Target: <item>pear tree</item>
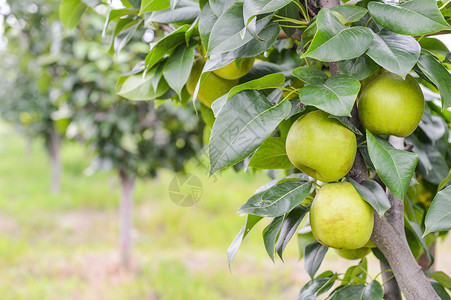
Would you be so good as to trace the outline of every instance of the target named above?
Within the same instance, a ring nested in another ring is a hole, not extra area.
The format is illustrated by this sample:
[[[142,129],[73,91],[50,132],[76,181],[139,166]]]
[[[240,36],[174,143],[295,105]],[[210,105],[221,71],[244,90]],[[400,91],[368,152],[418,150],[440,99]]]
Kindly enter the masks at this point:
[[[300,288],[298,299],[314,299],[321,294],[329,293],[328,299],[449,299],[450,279],[442,270],[433,271],[434,246],[451,229],[450,182],[451,151],[449,136],[451,97],[451,51],[435,36],[451,32],[451,5],[449,1],[412,0],[399,3],[365,0],[361,1],[235,0],[226,1],[202,0],[123,1],[120,6],[98,3],[98,10],[109,9],[104,26],[115,51],[128,47],[134,39],[148,38],[150,49],[134,70],[118,79],[116,93],[130,100],[156,101],[170,97],[177,102],[203,103],[200,110],[207,125],[204,139],[208,146],[211,174],[240,164],[249,169],[267,170],[272,178],[245,201],[238,212],[247,216],[244,225],[227,250],[228,260],[232,262],[241,244],[258,222],[268,222],[262,234],[265,248],[270,258],[282,257],[289,241],[297,238],[305,268],[312,280]],[[343,278],[333,270],[316,274],[329,248],[335,248],[346,258],[360,258],[358,265],[351,265]],[[61,19],[75,26],[82,17],[88,1],[62,0]],[[364,256],[369,250],[380,260],[381,276],[371,280],[367,275],[367,261]],[[231,85],[220,84],[224,68],[231,64],[241,72]],[[252,69],[247,70],[247,59],[253,59]]]

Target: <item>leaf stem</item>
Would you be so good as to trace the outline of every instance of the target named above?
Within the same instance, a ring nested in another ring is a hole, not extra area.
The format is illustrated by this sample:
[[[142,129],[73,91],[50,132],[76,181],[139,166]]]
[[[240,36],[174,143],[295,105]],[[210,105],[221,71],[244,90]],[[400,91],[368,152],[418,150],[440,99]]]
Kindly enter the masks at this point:
[[[383,282],[382,286],[384,286],[388,281],[392,280],[395,276],[396,275],[392,275],[392,276],[388,278],[385,282]]]
[[[451,0],[449,0],[443,4],[439,9],[440,10],[444,9],[447,5],[451,3]]]

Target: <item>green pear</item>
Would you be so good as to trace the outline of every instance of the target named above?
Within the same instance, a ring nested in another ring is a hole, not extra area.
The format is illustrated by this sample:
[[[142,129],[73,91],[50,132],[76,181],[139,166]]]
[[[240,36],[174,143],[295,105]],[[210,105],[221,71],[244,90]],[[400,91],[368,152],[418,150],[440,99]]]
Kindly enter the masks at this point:
[[[373,243],[370,239],[367,244],[366,243],[365,247],[370,248],[377,248],[377,247],[374,243],[374,241]]]
[[[310,222],[313,234],[317,241],[326,246],[339,249],[356,249],[364,247],[368,242],[372,233],[374,223],[372,207],[362,199],[351,183],[346,182],[327,184],[320,188],[313,201],[310,210]]]
[[[255,58],[245,58],[240,63],[237,61],[233,61],[227,65],[218,69],[213,71],[214,74],[219,76],[222,78],[229,80],[233,80],[238,79],[242,77],[248,73],[251,69],[254,63]]]
[[[369,82],[362,92],[358,104],[358,113],[363,126],[375,135],[394,135],[400,137],[405,137],[411,134],[417,127],[423,115],[425,103],[423,94],[418,84],[414,78],[408,75],[405,80],[398,75],[388,72],[381,74]]]
[[[371,252],[371,249],[366,247],[361,247],[363,248],[353,249],[338,249],[336,250],[337,252],[340,256],[349,260],[355,260],[360,259],[364,257]]]
[[[230,89],[238,84],[238,80],[227,80],[220,77],[211,72],[205,78],[200,86],[199,91],[197,97],[199,101],[208,107],[211,107],[212,102],[218,98],[229,92]],[[189,93],[193,95],[197,84],[201,75],[204,63],[200,60],[197,60],[194,64],[187,82],[186,87]]]
[[[348,173],[352,166],[355,158],[357,146],[355,134],[343,125],[336,119],[330,118],[328,113],[318,110],[302,116],[293,123],[288,133],[286,143],[286,151],[289,158],[295,167],[310,176],[324,182],[329,182],[336,181],[344,177]]]

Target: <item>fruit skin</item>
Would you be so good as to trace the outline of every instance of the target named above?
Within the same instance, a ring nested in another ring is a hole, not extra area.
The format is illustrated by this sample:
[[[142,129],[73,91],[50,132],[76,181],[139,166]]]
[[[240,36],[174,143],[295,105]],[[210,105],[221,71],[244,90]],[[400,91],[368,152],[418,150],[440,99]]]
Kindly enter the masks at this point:
[[[203,81],[199,89],[197,97],[201,103],[211,108],[211,103],[218,98],[229,92],[230,89],[238,84],[238,80],[227,80],[222,78],[218,76],[213,73],[209,73]],[[198,81],[202,72],[203,67],[204,63],[200,60],[199,60],[194,63],[191,73],[187,82],[186,87],[189,93],[193,95]]]
[[[320,188],[313,201],[310,210],[310,222],[313,235],[317,241],[326,246],[338,249],[356,249],[364,247],[368,242],[373,231],[374,219],[372,207],[362,199],[351,183],[346,182],[327,184]]]
[[[237,63],[238,62],[234,61],[225,66],[213,71],[214,74],[221,77],[222,78],[229,80],[239,79],[240,78],[247,74],[251,69],[254,63],[255,58],[247,58],[242,60],[241,64],[238,69]]]
[[[376,135],[386,134],[401,137],[405,137],[411,134],[417,127],[423,114],[425,103],[423,94],[418,84],[414,78],[409,75],[404,80],[398,75],[389,72],[385,72],[373,79],[365,88],[362,92],[358,104],[358,113],[363,126],[371,132]]]
[[[364,257],[371,252],[371,249],[366,247],[361,247],[363,248],[353,249],[338,249],[336,250],[337,252],[340,256],[349,260],[355,260],[360,259]]]
[[[286,146],[287,155],[294,166],[308,175],[324,182],[329,182],[336,181],[344,177],[348,173],[352,166],[356,155],[357,144],[355,134],[334,118],[329,118],[329,113],[318,110],[309,113],[301,117],[293,123],[287,135]]]

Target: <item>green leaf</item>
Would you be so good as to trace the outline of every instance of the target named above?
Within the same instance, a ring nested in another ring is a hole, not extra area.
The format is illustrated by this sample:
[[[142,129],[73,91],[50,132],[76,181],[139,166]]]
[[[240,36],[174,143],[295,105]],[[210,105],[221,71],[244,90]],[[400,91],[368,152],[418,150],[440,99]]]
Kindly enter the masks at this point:
[[[157,98],[161,96],[167,92],[169,88],[168,83],[164,80],[160,80],[157,88],[156,92],[152,84],[152,80],[154,77],[154,72],[150,72],[144,77],[141,75],[134,75],[127,77],[116,94],[130,100],[141,101],[152,100]]]
[[[367,259],[364,257],[360,262],[358,265],[352,266],[347,269],[341,283],[342,286],[345,286],[351,284],[365,283],[366,278],[367,274]]]
[[[219,112],[213,127],[209,149],[211,170],[210,174],[239,162],[259,147],[262,142],[267,138],[281,121],[287,116],[291,109],[290,102],[286,101],[273,105],[259,91],[242,91],[231,98],[227,101]]]
[[[230,269],[231,268],[231,264],[242,242],[247,235],[250,231],[262,218],[261,216],[248,215],[245,224],[228,248],[227,253],[229,268]]]
[[[129,15],[135,16],[133,15],[135,15],[140,11],[136,9],[122,8],[124,9],[114,9],[110,11],[105,22],[105,23],[102,34],[104,35],[105,34],[109,24],[113,21],[120,19],[120,18]]]
[[[409,184],[418,161],[418,154],[400,150],[395,148],[385,140],[374,136],[367,130],[366,130],[368,149],[371,160],[374,165],[377,172],[384,184],[392,191],[394,195],[400,199],[404,199]]]
[[[326,271],[321,274],[307,283],[300,291],[298,295],[298,300],[314,300],[320,295],[326,292],[331,288],[333,284],[338,278],[337,272]]]
[[[309,57],[328,62],[337,61],[355,58],[363,54],[368,48],[371,43],[373,36],[370,29],[358,26],[350,28],[344,26],[338,18],[328,9],[323,9],[318,13],[316,22],[318,29],[307,51],[300,57]],[[348,45],[354,45],[351,47]]]
[[[83,14],[87,7],[87,5],[80,0],[62,0],[59,7],[59,17],[64,27],[68,29],[72,29],[76,27],[80,21]]]
[[[304,217],[308,211],[306,207],[299,205],[292,210],[285,218],[277,242],[276,247],[276,251],[281,259],[283,260],[283,252],[291,238],[295,233],[299,225]]]
[[[180,96],[183,87],[186,83],[189,77],[193,63],[194,57],[194,46],[187,47],[183,44],[178,46],[168,60],[164,69],[163,74],[167,82],[172,89]]]
[[[296,181],[285,181],[269,189],[260,197],[251,197],[238,211],[238,213],[258,215],[265,217],[275,217],[283,215],[291,211],[303,201],[310,192],[312,186],[312,182]]]
[[[168,8],[164,10],[155,11],[145,17],[145,26],[148,27],[150,26],[152,22],[163,23],[172,23],[192,21],[199,16],[201,12],[197,3],[189,1],[183,1],[178,3],[175,8]]]
[[[176,47],[185,42],[185,32],[189,29],[189,25],[184,25],[173,32],[169,34],[156,43],[150,51],[146,57],[145,62],[147,70],[151,68],[163,58],[167,54],[173,51]]]
[[[440,298],[440,299],[445,300],[451,300],[451,298],[449,295],[440,283],[432,279],[428,278],[429,280],[429,281],[437,294]]]
[[[307,225],[300,230],[299,231],[297,235],[298,239],[298,243],[300,254],[299,259],[303,259],[305,251],[305,246],[309,244],[313,241],[315,240],[315,239],[311,230],[311,226]]]
[[[329,248],[321,244],[317,241],[316,240],[311,243],[305,247],[304,267],[307,272],[313,280],[315,274],[319,268]]]
[[[276,137],[268,137],[265,141],[258,149],[249,162],[249,166],[260,169],[287,169],[294,168],[287,155],[285,146],[286,138]]]
[[[431,232],[438,231],[447,230],[451,229],[451,201],[448,200],[451,198],[451,185],[437,193],[432,202],[427,212],[425,220],[425,231],[423,235],[424,237]]]
[[[442,99],[442,109],[447,109],[445,108],[451,107],[451,75],[446,68],[431,55],[427,53],[423,53],[420,57],[417,64],[419,68],[438,88],[440,92]]]
[[[441,285],[449,290],[451,290],[451,278],[445,273],[441,271],[426,271],[427,276],[428,276],[439,282]]]
[[[356,6],[344,5],[340,5],[332,8],[330,9],[337,12],[350,22],[355,22],[359,20],[368,13],[368,10],[362,7]]]
[[[391,206],[390,202],[383,188],[375,181],[369,179],[364,181],[360,184],[351,178],[348,178],[349,182],[351,183],[363,199],[371,205],[376,211],[381,218],[384,214]]]
[[[379,300],[383,299],[384,292],[382,287],[380,283],[375,280],[373,280],[363,289],[362,294],[360,299],[363,300]]]
[[[299,67],[295,69],[294,69],[292,73],[293,75],[294,76],[303,81],[309,84],[316,84],[320,85],[325,83],[328,78],[329,78],[327,74],[319,70],[314,69],[305,67]]]
[[[357,135],[357,138],[359,138],[363,136],[363,135],[360,131],[356,126],[352,124],[348,118],[344,116],[341,116],[329,115],[329,118],[333,118],[336,119],[342,124],[350,130],[355,134]]]
[[[408,220],[407,217],[404,217],[404,221],[406,228],[407,228],[412,232],[414,236],[420,244],[422,249],[423,249],[426,254],[431,265],[433,264],[435,259],[425,241],[422,237],[422,231],[420,227],[416,222]]]
[[[338,75],[330,78],[323,84],[314,84],[308,85],[301,89],[299,93],[299,97],[302,103],[306,105],[311,105],[336,116],[349,116],[360,89],[360,84],[358,80],[346,75]]]
[[[263,231],[263,237],[265,248],[272,261],[274,262],[275,244],[283,224],[284,216],[281,216],[274,218]]]
[[[333,294],[333,297],[326,299],[341,300],[361,300],[361,298],[364,288],[365,290],[365,285],[361,284],[357,284],[359,285],[348,285],[341,287],[337,288],[331,295]]]
[[[203,8],[200,15],[199,23],[198,28],[199,32],[203,45],[207,50],[208,48],[208,43],[211,31],[215,23],[217,22],[218,18],[213,12],[211,8],[209,3],[207,2]]]
[[[444,43],[438,39],[434,38],[423,37],[419,42],[422,48],[427,50],[436,55],[439,60],[443,61],[446,57],[446,55],[450,53],[450,51]]]
[[[248,24],[251,17],[259,15],[268,13],[272,13],[284,7],[292,1],[290,0],[245,0],[243,8],[243,14],[245,23]]]
[[[413,37],[400,35],[392,32],[386,29],[383,29],[377,33],[373,32],[374,38],[366,53],[371,59],[390,72],[400,75],[404,79],[418,60],[421,51],[421,47],[417,41]]]
[[[259,90],[271,88],[281,87],[285,83],[286,79],[284,74],[280,73],[273,73],[275,74],[270,74],[254,80],[249,81],[234,87],[229,91],[228,95],[228,99],[229,99],[236,94],[244,90]]]
[[[412,0],[399,5],[386,4],[379,2],[371,2],[367,5],[371,15],[379,24],[393,32],[405,35],[423,35],[437,32],[442,30],[446,30],[451,28],[446,22],[438,9],[436,0]]]
[[[139,15],[141,15],[144,13],[156,11],[166,9],[170,7],[171,5],[169,0],[142,0],[140,8]]]
[[[341,74],[346,75],[353,77],[358,80],[362,80],[368,77],[376,71],[380,67],[374,61],[365,54],[364,54],[354,59],[341,61],[338,63],[340,72]]]
[[[442,180],[437,189],[439,191],[440,191],[448,185],[448,184],[451,180],[451,168],[446,178]]]

